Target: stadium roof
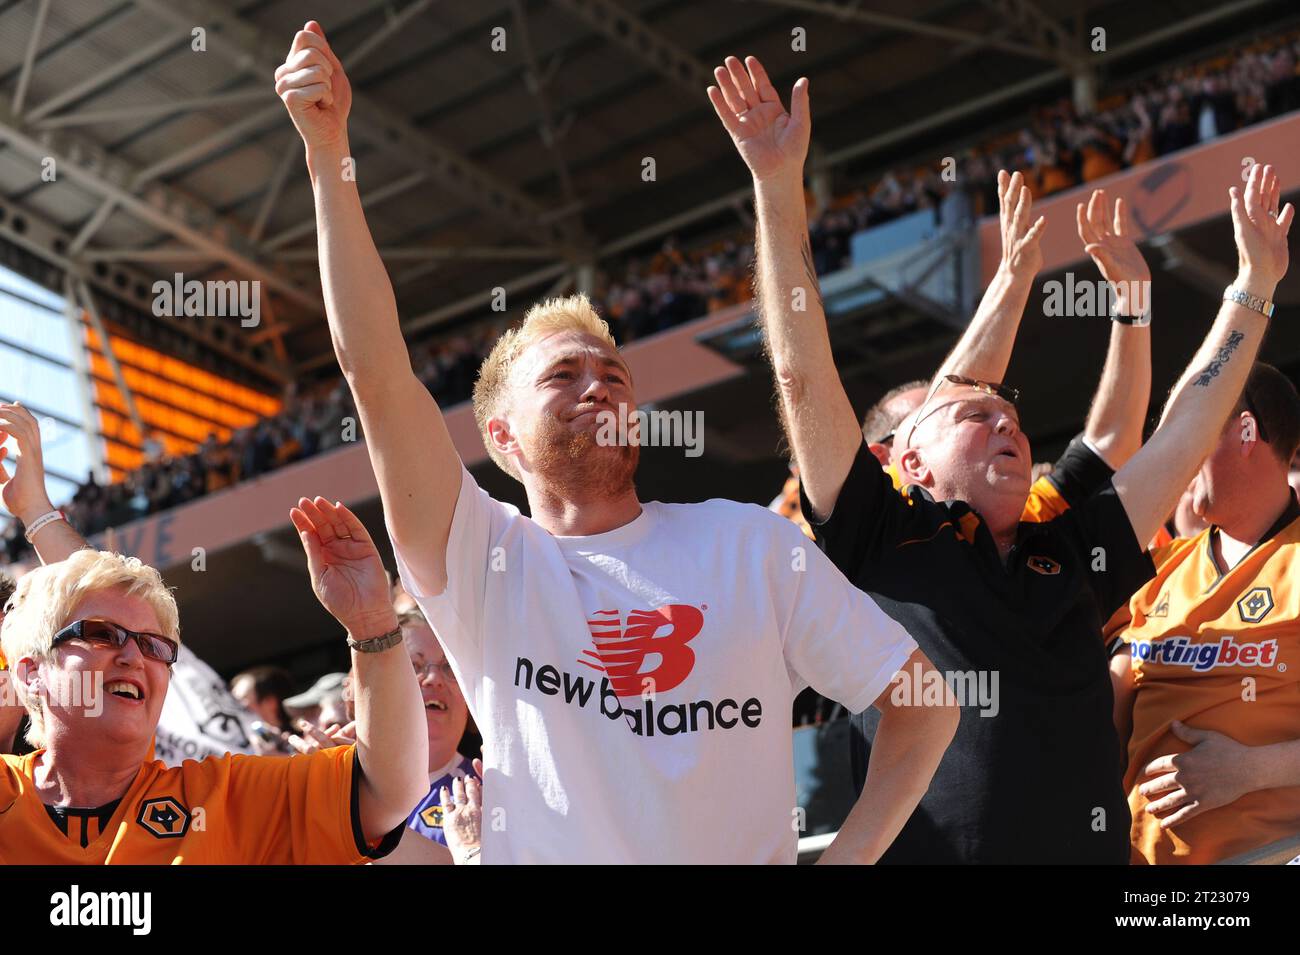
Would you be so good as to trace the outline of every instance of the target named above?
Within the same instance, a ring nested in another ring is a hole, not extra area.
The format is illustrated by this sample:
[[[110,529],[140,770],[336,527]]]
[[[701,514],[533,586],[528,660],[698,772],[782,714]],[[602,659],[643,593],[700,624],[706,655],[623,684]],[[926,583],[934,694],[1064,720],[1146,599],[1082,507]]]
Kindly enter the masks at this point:
[[[1294,14],[1290,2],[1240,0],[1211,7],[1193,0],[1151,3],[1065,0],[882,0],[323,0],[309,5],[349,71],[355,93],[350,126],[358,182],[410,336],[430,333],[488,311],[489,289],[500,285],[519,303],[574,285],[578,269],[708,217],[745,216],[745,174],[703,94],[713,67],[727,53],[759,55],[783,92],[802,73],[812,80],[815,164],[881,164],[986,128],[991,118],[1023,118],[1023,105],[1069,89],[1072,76],[1092,69],[1100,80],[1139,74],[1171,51],[1267,31]],[[273,75],[308,7],[294,0],[0,0],[0,240],[31,254],[27,271],[57,287],[65,267],[85,276],[102,297],[147,317],[155,278],[258,278],[270,301],[259,328],[243,330],[231,320],[142,318],[154,344],[265,387],[333,367],[315,260],[314,216],[301,145],[273,89]],[[1087,44],[1094,26],[1106,28],[1106,53],[1093,53]],[[642,178],[646,157],[655,159],[655,181]],[[791,48],[798,27],[806,30],[804,51]],[[505,50],[493,50],[495,29],[504,28]],[[55,159],[55,181],[45,181],[46,156]]]

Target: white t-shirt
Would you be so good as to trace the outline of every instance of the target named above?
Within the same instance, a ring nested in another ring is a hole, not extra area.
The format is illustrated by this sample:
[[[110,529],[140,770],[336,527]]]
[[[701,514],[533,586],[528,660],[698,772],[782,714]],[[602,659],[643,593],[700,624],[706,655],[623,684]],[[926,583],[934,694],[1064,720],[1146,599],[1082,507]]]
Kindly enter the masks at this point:
[[[606,534],[556,538],[511,506],[490,498],[465,470],[449,536],[447,589],[435,597],[423,585],[424,555],[396,552],[400,575],[442,642],[484,740],[484,863],[784,863],[796,860],[799,817],[794,794],[791,704],[806,685],[858,712],[869,707],[916,648],[908,633],[841,574],[792,523],[757,506],[716,499],[700,504],[644,503],[637,519]]]

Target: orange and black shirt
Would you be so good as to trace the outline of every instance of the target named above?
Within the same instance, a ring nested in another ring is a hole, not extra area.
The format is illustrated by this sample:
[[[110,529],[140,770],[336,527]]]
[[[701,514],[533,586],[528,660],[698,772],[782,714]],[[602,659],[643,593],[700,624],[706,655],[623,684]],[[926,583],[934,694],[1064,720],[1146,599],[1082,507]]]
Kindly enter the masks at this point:
[[[354,864],[388,855],[400,839],[404,825],[399,825],[375,845],[366,843],[359,819],[359,789],[362,776],[353,745],[288,757],[226,755],[169,767],[157,760],[145,761],[127,792],[118,800],[99,808],[52,808],[45,805],[34,790],[33,771],[44,750],[21,756],[0,755],[0,865],[32,864],[87,865],[116,864]]]
[[[1135,690],[1125,785],[1132,813],[1133,861],[1156,863],[1212,863],[1300,832],[1300,786],[1257,791],[1163,831],[1156,817],[1144,811],[1147,801],[1138,791],[1142,769],[1156,757],[1184,752],[1192,747],[1170,732],[1173,719],[1193,728],[1217,731],[1244,745],[1258,746],[1300,739],[1300,505],[1294,500],[1265,536],[1230,570],[1221,570],[1212,552],[1216,526],[1153,552],[1157,576],[1134,594],[1126,613],[1111,622],[1130,652]]]
[[[924,489],[912,486],[901,496],[864,443],[826,522],[812,524],[819,545],[844,574],[900,622],[959,694],[960,726],[919,806],[881,861],[906,863],[1125,863],[1128,859],[1128,808],[1122,784],[1119,746],[1112,725],[1112,692],[1102,634],[1103,623],[1154,573],[1104,468],[1090,452],[1064,457],[1053,477],[1069,509],[1050,521],[1021,523],[1005,563],[985,522],[965,501],[935,501]],[[854,781],[861,788],[880,715],[872,708],[853,718]],[[1096,492],[1083,496],[1090,473],[1104,475]]]

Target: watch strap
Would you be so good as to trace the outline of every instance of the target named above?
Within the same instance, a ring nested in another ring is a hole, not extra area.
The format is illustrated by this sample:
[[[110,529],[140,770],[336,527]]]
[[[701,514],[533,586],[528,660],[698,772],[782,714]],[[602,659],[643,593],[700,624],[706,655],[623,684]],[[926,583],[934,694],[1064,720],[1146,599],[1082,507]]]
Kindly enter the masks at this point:
[[[400,644],[402,640],[402,631],[400,625],[392,630],[379,636],[358,641],[349,636],[346,642],[351,649],[364,653],[371,653],[382,652]]]

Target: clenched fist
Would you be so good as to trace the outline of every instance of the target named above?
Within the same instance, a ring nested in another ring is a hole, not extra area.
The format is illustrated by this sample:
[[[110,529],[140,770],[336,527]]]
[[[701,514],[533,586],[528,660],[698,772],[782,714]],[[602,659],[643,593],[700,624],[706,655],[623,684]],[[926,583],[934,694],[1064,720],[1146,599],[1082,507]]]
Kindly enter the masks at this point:
[[[352,98],[350,85],[340,62],[332,50],[319,23],[312,19],[295,35],[286,60],[275,72],[276,91],[285,105],[295,126],[308,149],[329,149],[346,144],[346,124]]]

